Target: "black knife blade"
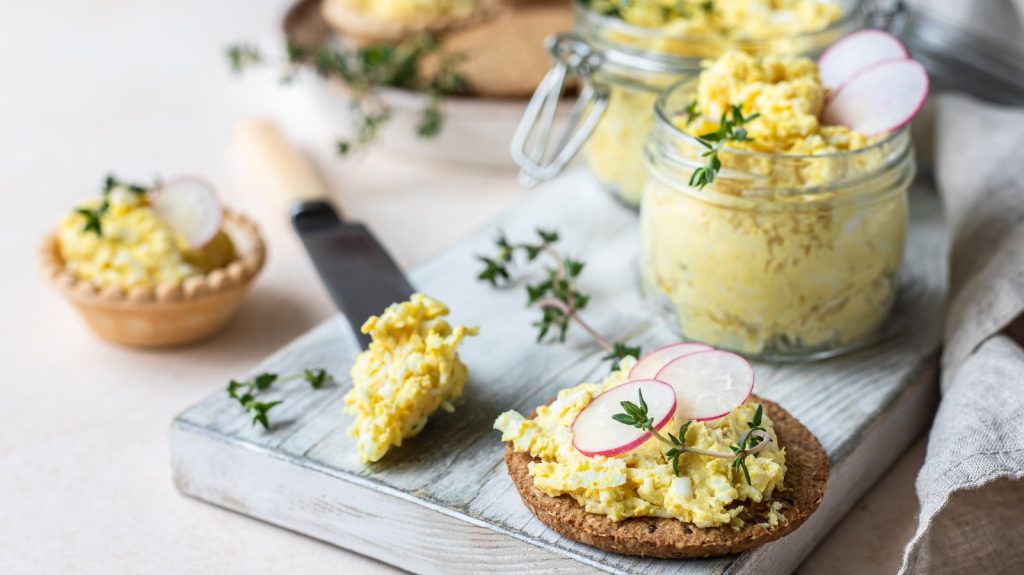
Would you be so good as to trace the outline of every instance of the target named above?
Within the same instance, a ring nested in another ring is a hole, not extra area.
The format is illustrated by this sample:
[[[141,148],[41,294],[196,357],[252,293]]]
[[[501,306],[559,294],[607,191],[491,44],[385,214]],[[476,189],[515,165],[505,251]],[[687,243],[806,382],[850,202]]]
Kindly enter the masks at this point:
[[[415,290],[392,258],[368,229],[362,224],[343,221],[331,203],[325,200],[308,200],[293,204],[290,215],[292,223],[317,271],[336,305],[346,316],[361,348],[366,349],[371,338],[358,330],[370,315],[378,315],[391,304],[409,299]]]

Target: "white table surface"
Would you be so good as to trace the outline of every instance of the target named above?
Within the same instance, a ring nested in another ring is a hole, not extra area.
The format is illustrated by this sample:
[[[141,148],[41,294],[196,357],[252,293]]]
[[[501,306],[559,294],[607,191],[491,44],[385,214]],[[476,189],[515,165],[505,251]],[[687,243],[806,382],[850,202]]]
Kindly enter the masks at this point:
[[[378,151],[345,162],[331,157],[331,142],[345,127],[326,123],[303,87],[279,88],[270,73],[234,78],[222,53],[230,41],[245,40],[278,47],[278,21],[287,3],[277,0],[92,0],[49,0],[45,2],[5,2],[0,10],[0,158],[2,244],[0,248],[4,376],[0,389],[0,573],[392,573],[387,565],[178,495],[171,483],[166,435],[172,418],[333,312],[332,305],[279,211],[243,189],[244,173],[228,160],[227,150],[236,121],[253,116],[272,116],[315,156],[348,215],[368,222],[403,266],[414,266],[481,226],[525,195],[510,172],[428,164]],[[96,193],[104,176],[110,171],[134,180],[187,172],[205,174],[217,184],[225,201],[260,220],[270,244],[269,265],[226,332],[202,345],[169,351],[145,352],[114,347],[95,338],[39,275],[36,256],[40,238],[75,201]],[[803,573],[893,572],[913,528],[917,505],[912,484],[924,455],[921,442],[866,496],[799,570]]]

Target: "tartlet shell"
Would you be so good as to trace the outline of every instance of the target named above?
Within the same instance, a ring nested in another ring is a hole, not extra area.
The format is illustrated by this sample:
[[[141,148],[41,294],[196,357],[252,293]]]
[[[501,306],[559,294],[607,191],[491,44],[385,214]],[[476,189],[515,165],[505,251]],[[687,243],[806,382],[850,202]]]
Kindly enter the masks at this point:
[[[43,272],[52,285],[70,301],[86,323],[97,335],[111,342],[134,347],[165,347],[190,343],[212,335],[222,328],[234,314],[253,281],[262,269],[266,256],[266,247],[256,225],[246,217],[225,210],[223,225],[239,252],[235,260],[226,266],[202,275],[190,277],[181,282],[134,288],[128,291],[114,287],[99,288],[89,281],[79,278],[65,266],[55,234],[45,237],[40,252],[40,261]]]
[[[776,490],[771,501],[781,501],[785,503],[782,511],[788,521],[772,529],[764,529],[749,521],[738,531],[730,527],[700,528],[669,518],[633,518],[615,522],[603,515],[588,513],[569,495],[552,497],[535,488],[527,467],[533,459],[528,453],[512,451],[511,443],[507,444],[505,458],[509,474],[527,508],[551,529],[568,538],[607,551],[621,554],[672,559],[720,556],[749,550],[775,540],[795,530],[817,509],[823,498],[829,472],[828,456],[814,435],[796,419],[774,402],[754,396],[750,399],[763,405],[765,413],[773,420],[779,442],[786,450],[787,473],[784,481],[785,491]],[[768,502],[755,506],[749,506],[743,517],[750,513],[758,515],[766,512]]]

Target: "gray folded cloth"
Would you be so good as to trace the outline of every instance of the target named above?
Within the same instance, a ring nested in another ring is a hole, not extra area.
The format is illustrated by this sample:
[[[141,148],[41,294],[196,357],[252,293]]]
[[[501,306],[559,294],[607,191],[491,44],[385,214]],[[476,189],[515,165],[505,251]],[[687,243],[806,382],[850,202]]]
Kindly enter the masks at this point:
[[[929,116],[930,129],[916,131],[923,149],[933,154],[931,164],[953,238],[950,256],[950,294],[945,325],[941,383],[943,397],[930,434],[926,459],[916,482],[921,511],[917,531],[905,550],[901,573],[1024,573],[1024,426],[1024,349],[1003,331],[1024,312],[1024,110],[999,108],[957,95],[934,96]]]

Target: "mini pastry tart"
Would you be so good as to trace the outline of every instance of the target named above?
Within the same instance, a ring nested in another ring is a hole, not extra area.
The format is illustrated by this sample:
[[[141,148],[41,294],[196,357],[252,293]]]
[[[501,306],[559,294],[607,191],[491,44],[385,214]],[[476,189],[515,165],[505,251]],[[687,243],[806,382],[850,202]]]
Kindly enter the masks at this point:
[[[97,287],[92,281],[79,278],[66,266],[60,251],[56,235],[51,234],[44,239],[40,252],[41,266],[46,277],[73,305],[89,327],[100,336],[114,343],[137,347],[162,347],[186,344],[208,337],[221,329],[234,314],[243,297],[262,268],[266,257],[265,245],[255,223],[240,215],[225,211],[222,227],[235,245],[236,257],[227,265],[204,274],[190,276],[181,281],[150,286],[137,286],[126,290],[116,286]]]

